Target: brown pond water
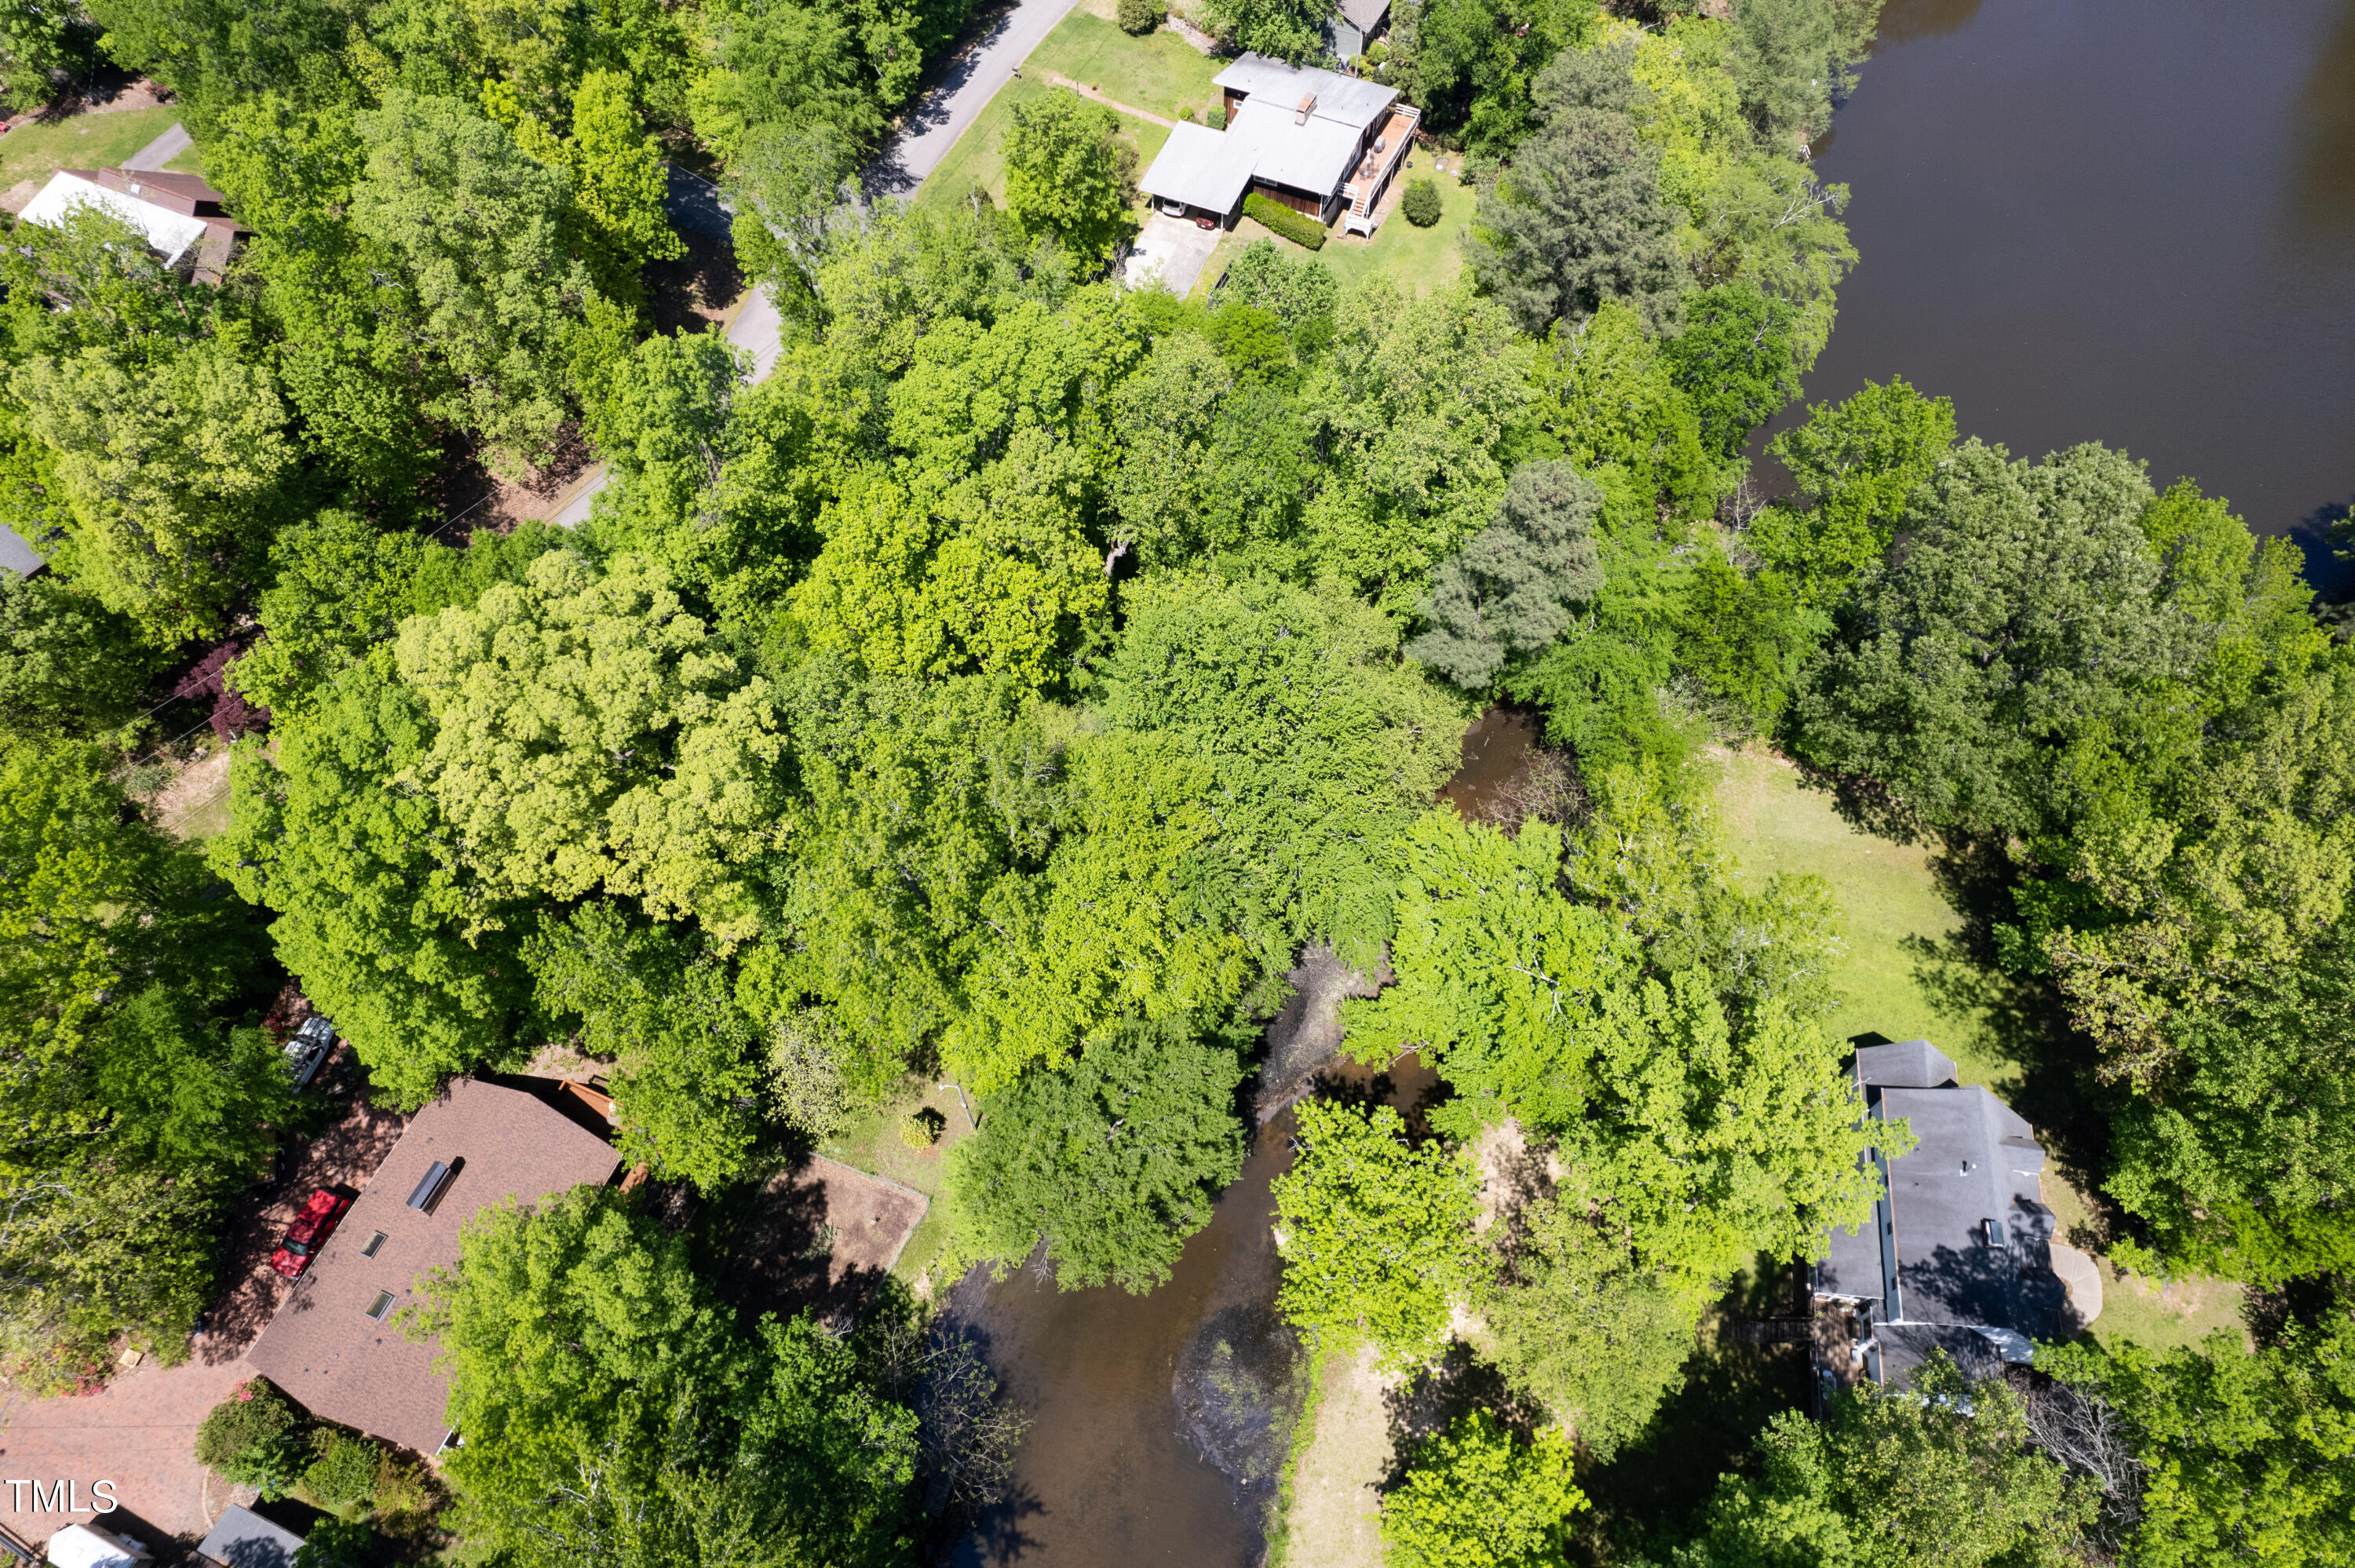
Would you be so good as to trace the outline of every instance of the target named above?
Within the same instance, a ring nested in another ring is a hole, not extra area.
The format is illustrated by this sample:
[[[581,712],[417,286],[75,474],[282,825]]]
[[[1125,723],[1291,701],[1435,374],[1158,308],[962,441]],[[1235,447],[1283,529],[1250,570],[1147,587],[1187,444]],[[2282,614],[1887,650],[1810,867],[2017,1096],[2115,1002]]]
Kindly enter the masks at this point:
[[[2187,474],[2233,503],[2258,532],[2297,537],[2319,577],[2335,576],[2318,535],[2355,496],[2355,0],[1888,0],[1881,44],[1817,157],[1821,176],[1852,186],[1848,222],[1862,260],[1840,291],[1837,330],[1805,388],[1808,399],[1837,399],[1895,375],[1955,401],[1961,429],[2030,456],[2094,439],[2146,458],[2158,484]]]
[[[952,1321],[980,1337],[1008,1395],[1028,1410],[1034,1421],[1018,1462],[1014,1494],[954,1555],[956,1563],[1118,1568],[1130,1563],[1248,1568],[1263,1554],[1263,1508],[1301,1388],[1285,1386],[1304,1360],[1270,1312],[1279,1276],[1270,1181],[1289,1167],[1294,1118],[1287,1104],[1259,1125],[1241,1176],[1220,1195],[1209,1225],[1188,1240],[1170,1281],[1143,1298],[1108,1288],[1064,1293],[1031,1269],[994,1283],[978,1271],[959,1284],[949,1300]],[[1381,1097],[1412,1114],[1432,1092],[1437,1076],[1410,1054],[1383,1073],[1339,1063],[1319,1081],[1347,1093]],[[1224,1344],[1258,1387],[1277,1389],[1279,1397],[1207,1410],[1202,1394],[1237,1386],[1233,1376],[1200,1375]],[[1204,1456],[1210,1444],[1224,1466]]]

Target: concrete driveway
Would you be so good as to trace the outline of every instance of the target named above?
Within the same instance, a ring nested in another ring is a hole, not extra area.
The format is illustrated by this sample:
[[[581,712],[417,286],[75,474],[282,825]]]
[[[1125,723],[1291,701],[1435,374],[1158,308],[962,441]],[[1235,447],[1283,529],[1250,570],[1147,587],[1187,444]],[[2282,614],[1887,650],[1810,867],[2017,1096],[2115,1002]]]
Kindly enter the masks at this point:
[[[912,108],[900,132],[882,150],[865,174],[866,189],[872,196],[911,196],[938,164],[994,95],[1012,79],[1015,69],[1074,7],[1077,0],[1022,0],[986,24],[978,39],[950,64],[940,81]]]
[[[1124,276],[1130,287],[1142,287],[1156,279],[1182,299],[1189,293],[1222,237],[1222,229],[1201,229],[1189,218],[1171,217],[1156,211],[1149,215],[1134,246]]]

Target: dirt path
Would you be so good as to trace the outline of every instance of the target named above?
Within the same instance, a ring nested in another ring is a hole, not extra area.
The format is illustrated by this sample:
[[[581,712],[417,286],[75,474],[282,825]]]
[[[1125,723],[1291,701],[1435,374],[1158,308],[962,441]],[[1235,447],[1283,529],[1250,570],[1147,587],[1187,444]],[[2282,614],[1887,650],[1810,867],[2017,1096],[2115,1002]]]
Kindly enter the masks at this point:
[[[1382,1555],[1378,1520],[1378,1486],[1391,1466],[1392,1453],[1385,1396],[1391,1385],[1374,1371],[1374,1353],[1370,1349],[1349,1360],[1334,1359],[1327,1366],[1314,1433],[1299,1460],[1286,1526],[1285,1568],[1380,1568]]]
[[[1036,74],[1047,82],[1071,90],[1084,97],[1110,107],[1123,114],[1140,119],[1167,128],[1174,129],[1176,122],[1112,99],[1092,87],[1083,85],[1060,73],[1040,69]]]

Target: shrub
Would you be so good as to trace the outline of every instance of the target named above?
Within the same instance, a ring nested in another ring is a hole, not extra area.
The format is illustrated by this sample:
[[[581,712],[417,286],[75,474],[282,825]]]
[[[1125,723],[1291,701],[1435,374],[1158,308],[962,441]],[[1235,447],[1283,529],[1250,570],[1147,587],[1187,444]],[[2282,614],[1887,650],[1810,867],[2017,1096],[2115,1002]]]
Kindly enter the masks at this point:
[[[1261,194],[1253,193],[1245,198],[1244,212],[1277,235],[1312,250],[1320,249],[1327,238],[1326,228],[1315,218],[1296,212]]]
[[[1436,181],[1428,175],[1417,177],[1409,183],[1401,199],[1400,212],[1412,226],[1427,228],[1436,224],[1444,214],[1444,202]]]
[[[1182,122],[1191,122],[1195,121],[1197,117],[1194,106],[1190,104],[1181,104],[1177,111],[1178,119]]]
[[[1117,0],[1117,23],[1123,30],[1133,35],[1142,36],[1152,32],[1160,26],[1166,13],[1162,0]]]
[[[920,1108],[901,1119],[899,1129],[901,1141],[909,1148],[921,1150],[932,1147],[938,1139],[945,1125],[945,1118],[936,1109],[928,1107]]]
[[[277,1499],[304,1475],[312,1458],[304,1436],[304,1419],[300,1412],[267,1381],[257,1377],[245,1383],[207,1415],[198,1431],[194,1446],[195,1457],[232,1483],[257,1487],[265,1500]]]
[[[373,1498],[383,1453],[377,1442],[342,1431],[324,1427],[314,1435],[314,1443],[318,1457],[303,1475],[303,1485],[315,1505],[339,1513]]]
[[[1223,105],[1210,107],[1206,112],[1206,123],[1211,130],[1222,132],[1226,129],[1227,116]]]

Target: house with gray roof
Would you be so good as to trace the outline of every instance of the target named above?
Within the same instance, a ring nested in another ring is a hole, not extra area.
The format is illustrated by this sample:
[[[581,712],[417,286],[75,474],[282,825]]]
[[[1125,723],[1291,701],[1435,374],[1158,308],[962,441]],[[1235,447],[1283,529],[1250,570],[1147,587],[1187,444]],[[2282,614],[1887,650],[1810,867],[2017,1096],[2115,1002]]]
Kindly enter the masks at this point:
[[[1233,225],[1246,196],[1258,194],[1328,226],[1339,220],[1347,232],[1371,234],[1380,219],[1380,205],[1412,143],[1420,111],[1400,102],[1396,88],[1318,69],[1295,67],[1248,51],[1213,79],[1224,95],[1224,130],[1178,122],[1138,184],[1161,212],[1173,217],[1192,217],[1205,227]]]
[[[1895,1160],[1874,1154],[1885,1188],[1870,1225],[1856,1231],[1830,1230],[1828,1255],[1813,1270],[1817,1303],[1842,1308],[1852,1317],[1849,1368],[1824,1369],[1840,1382],[1859,1373],[1883,1384],[1902,1386],[1939,1349],[1974,1375],[2033,1356],[2033,1340],[2072,1332],[2099,1311],[2099,1277],[2089,1257],[2055,1241],[2053,1213],[2042,1202],[2041,1177],[2047,1158],[2030,1124],[1983,1086],[1959,1085],[1955,1063],[1924,1039],[1859,1048],[1854,1071],[1870,1118],[1908,1123],[1918,1144]]]
[[[1346,63],[1363,53],[1367,46],[1385,26],[1390,7],[1390,0],[1339,0],[1326,25],[1327,49],[1337,59]]]

